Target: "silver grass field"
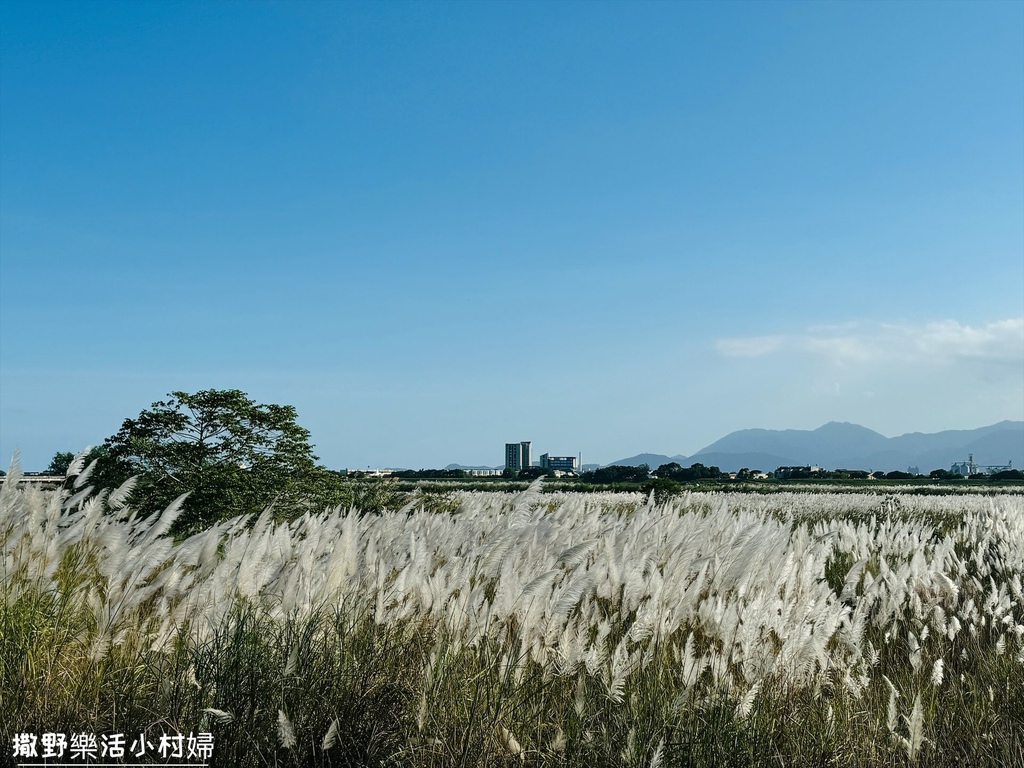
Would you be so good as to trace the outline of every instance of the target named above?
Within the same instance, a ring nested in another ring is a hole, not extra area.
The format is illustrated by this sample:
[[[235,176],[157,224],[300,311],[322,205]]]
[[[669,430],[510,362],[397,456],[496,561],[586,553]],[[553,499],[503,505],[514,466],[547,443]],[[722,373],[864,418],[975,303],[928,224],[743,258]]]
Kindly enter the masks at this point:
[[[541,766],[934,766],[953,765],[1024,766],[1024,495],[926,495],[856,493],[689,493],[662,502],[637,494],[544,492],[538,484],[519,494],[464,492],[440,511],[415,494],[407,507],[372,516],[340,508],[278,524],[270,514],[227,521],[179,542],[166,536],[181,502],[161,511],[131,509],[129,487],[100,492],[77,461],[69,490],[45,493],[19,484],[16,464],[0,492],[0,728],[10,756],[11,735],[20,732],[213,733],[215,766]]]

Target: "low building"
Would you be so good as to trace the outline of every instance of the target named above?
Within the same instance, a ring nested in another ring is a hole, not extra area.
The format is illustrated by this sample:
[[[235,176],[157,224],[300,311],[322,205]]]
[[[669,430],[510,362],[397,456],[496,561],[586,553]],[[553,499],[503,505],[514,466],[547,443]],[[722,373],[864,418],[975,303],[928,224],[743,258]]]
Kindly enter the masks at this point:
[[[540,467],[544,469],[549,469],[561,472],[576,472],[578,467],[576,456],[551,456],[547,453],[541,455],[540,460]]]
[[[806,465],[802,466],[791,466],[779,467],[775,470],[774,475],[776,479],[797,478],[811,477],[814,474],[822,472],[824,468],[814,465]]]

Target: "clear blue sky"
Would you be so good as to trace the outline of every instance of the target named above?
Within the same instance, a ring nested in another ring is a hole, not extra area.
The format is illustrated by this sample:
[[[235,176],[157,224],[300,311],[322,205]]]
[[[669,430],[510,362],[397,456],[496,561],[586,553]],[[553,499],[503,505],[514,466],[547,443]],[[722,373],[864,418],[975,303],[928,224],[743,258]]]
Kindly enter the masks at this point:
[[[293,404],[328,467],[502,464],[504,442],[531,439],[536,453],[575,454],[603,463],[644,451],[688,455],[736,428],[814,428],[829,420],[854,421],[887,435],[979,426],[1024,416],[1024,2],[862,3],[668,3],[4,2],[0,11],[0,462],[20,448],[25,469],[43,469],[54,452],[96,444],[172,389],[241,388],[259,402]]]

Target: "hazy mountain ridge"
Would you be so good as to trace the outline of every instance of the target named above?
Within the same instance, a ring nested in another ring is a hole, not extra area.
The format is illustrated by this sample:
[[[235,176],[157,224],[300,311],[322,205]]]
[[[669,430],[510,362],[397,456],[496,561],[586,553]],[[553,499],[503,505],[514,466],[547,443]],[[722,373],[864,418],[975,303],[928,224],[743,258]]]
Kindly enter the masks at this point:
[[[634,466],[645,462],[655,469],[659,464],[674,460],[684,466],[697,462],[727,471],[736,471],[742,467],[772,471],[778,466],[797,465],[817,465],[829,469],[843,468],[893,471],[916,467],[925,473],[934,469],[947,469],[955,462],[966,461],[971,453],[978,465],[1003,465],[1010,461],[1015,468],[1024,468],[1024,422],[1007,421],[972,430],[950,430],[934,433],[911,433],[889,438],[862,426],[845,422],[830,422],[814,430],[782,430],[748,429],[733,432],[688,457],[669,457],[658,454],[643,454],[609,463]]]

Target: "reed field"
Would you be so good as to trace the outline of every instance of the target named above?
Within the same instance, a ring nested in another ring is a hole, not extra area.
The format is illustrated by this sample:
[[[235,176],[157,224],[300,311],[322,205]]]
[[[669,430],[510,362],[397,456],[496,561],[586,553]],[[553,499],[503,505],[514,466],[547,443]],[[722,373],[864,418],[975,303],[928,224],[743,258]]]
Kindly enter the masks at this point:
[[[343,508],[276,523],[272,514],[229,520],[178,542],[167,536],[181,503],[160,511],[131,509],[130,488],[94,491],[78,462],[70,489],[49,493],[19,485],[16,465],[0,491],[0,729],[9,761],[14,733],[212,733],[213,766],[1024,766],[1024,496],[698,492],[665,499],[619,493],[457,492],[441,506],[417,496],[404,508],[371,515]]]

